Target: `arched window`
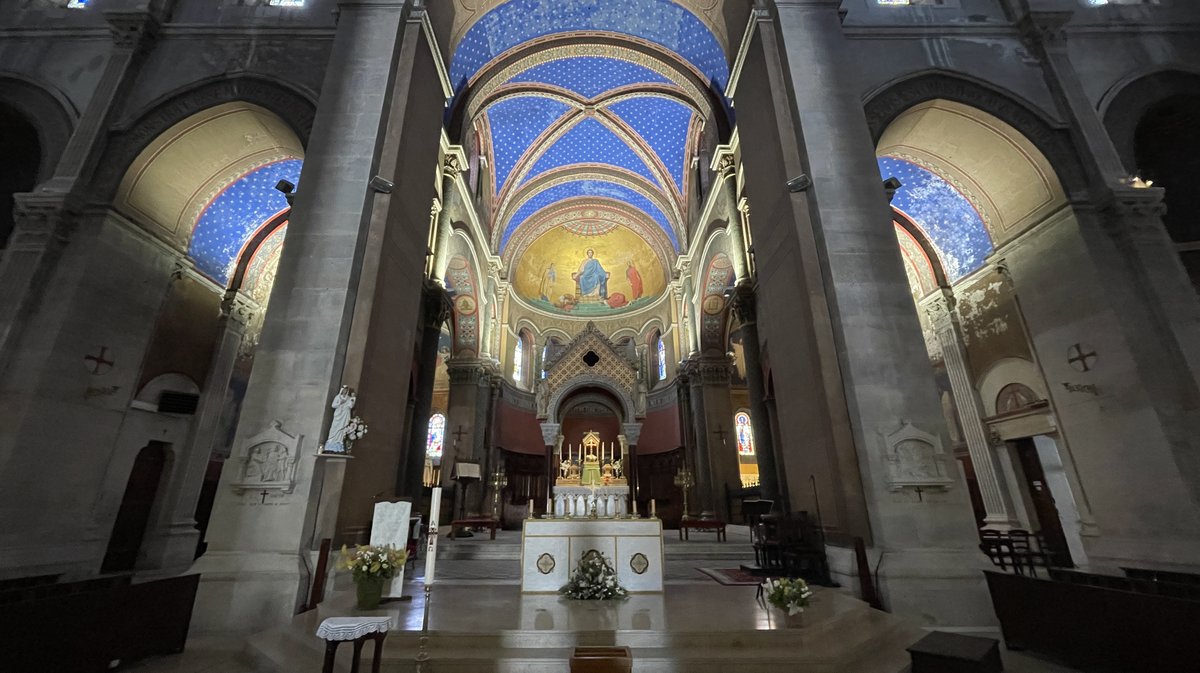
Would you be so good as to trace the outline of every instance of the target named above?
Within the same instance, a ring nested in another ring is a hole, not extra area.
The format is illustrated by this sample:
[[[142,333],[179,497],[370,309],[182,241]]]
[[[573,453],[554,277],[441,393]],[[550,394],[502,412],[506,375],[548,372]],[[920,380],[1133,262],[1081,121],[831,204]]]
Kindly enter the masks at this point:
[[[429,457],[435,459],[440,459],[443,454],[446,417],[440,413],[435,413],[430,418],[428,428],[426,453]]]
[[[526,345],[522,334],[518,336],[515,342],[513,357],[513,381],[519,385],[523,382],[525,366],[525,349]]]
[[[749,414],[743,411],[739,411],[735,416],[735,429],[737,441],[737,447],[739,454],[745,454],[750,455],[755,453],[752,425]]]
[[[662,381],[666,379],[666,351],[665,344],[661,336],[656,337],[657,343],[656,347],[657,351],[657,368],[658,380]]]
[[[543,348],[541,358],[541,363],[540,378],[545,379],[547,375],[546,361],[547,361],[549,350],[549,342],[547,341]]]

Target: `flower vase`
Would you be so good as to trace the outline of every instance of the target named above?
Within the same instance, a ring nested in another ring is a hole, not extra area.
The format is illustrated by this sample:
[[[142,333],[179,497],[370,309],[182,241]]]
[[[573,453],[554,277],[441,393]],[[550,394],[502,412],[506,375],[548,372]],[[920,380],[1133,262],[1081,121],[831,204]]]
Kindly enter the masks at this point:
[[[785,628],[792,629],[801,628],[805,626],[805,612],[801,611],[793,615],[789,615],[787,610],[778,608],[774,608],[774,612],[777,617],[777,623]]]
[[[378,608],[382,598],[383,589],[385,584],[388,580],[377,576],[366,576],[355,581],[356,588],[357,606],[358,610],[373,610]]]

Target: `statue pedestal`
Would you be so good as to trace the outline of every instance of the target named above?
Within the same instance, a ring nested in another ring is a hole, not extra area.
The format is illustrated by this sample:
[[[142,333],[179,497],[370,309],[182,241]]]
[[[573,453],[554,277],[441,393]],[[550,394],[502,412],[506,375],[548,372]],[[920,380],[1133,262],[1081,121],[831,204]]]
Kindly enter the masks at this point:
[[[528,519],[524,521],[522,537],[522,592],[553,593],[566,584],[584,554],[593,550],[600,552],[614,567],[620,585],[632,593],[663,592],[663,553],[662,522],[657,519]]]
[[[623,517],[627,515],[629,488],[628,484],[615,484],[607,486],[555,485],[553,491],[554,517],[589,518],[594,502],[596,516],[600,518],[612,518]]]

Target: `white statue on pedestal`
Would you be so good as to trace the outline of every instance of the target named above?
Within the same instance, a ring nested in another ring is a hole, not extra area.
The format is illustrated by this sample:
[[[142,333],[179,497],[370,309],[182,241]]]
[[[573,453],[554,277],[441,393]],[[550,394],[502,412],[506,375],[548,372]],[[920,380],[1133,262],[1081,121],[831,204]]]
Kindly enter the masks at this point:
[[[335,410],[326,441],[321,450],[326,453],[347,453],[346,443],[347,435],[351,429],[351,414],[356,401],[356,394],[347,386],[343,386],[333,400],[331,407]]]

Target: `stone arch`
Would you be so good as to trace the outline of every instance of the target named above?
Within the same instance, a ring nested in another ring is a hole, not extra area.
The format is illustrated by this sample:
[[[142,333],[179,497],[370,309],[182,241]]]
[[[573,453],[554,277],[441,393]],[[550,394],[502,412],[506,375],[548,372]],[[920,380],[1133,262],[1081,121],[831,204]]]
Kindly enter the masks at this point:
[[[53,172],[71,136],[78,113],[62,93],[19,74],[0,71],[0,103],[10,108],[21,116],[36,130],[41,151],[38,173],[38,182],[48,179]]]
[[[620,417],[622,423],[635,423],[635,407],[633,401],[627,392],[622,390],[612,382],[605,379],[583,376],[577,376],[567,382],[552,393],[547,406],[548,414],[547,423],[561,424],[564,414],[563,403],[575,394],[588,388],[599,388],[612,395],[621,404]]]
[[[193,115],[223,103],[243,102],[258,106],[275,114],[289,126],[306,147],[316,110],[315,96],[274,80],[252,74],[226,75],[199,81],[161,97],[142,110],[126,112],[114,126],[113,134],[101,157],[91,190],[91,199],[104,203],[111,203],[128,168],[147,146],[171,127]]]
[[[887,128],[903,113],[921,104],[940,99],[950,101],[974,108],[993,116],[1014,128],[1046,157],[1068,195],[1083,194],[1087,187],[1086,174],[1070,139],[1068,126],[1054,119],[1036,106],[1012,92],[962,73],[936,68],[908,74],[887,82],[864,96],[865,112],[874,143],[878,144]]]
[[[1105,95],[1100,105],[1100,110],[1106,129],[1126,168],[1132,174],[1138,170],[1135,159],[1135,141],[1136,129],[1148,111],[1157,104],[1171,97],[1182,95],[1200,96],[1200,72],[1185,66],[1174,66],[1167,69],[1137,73],[1117,84]]]

